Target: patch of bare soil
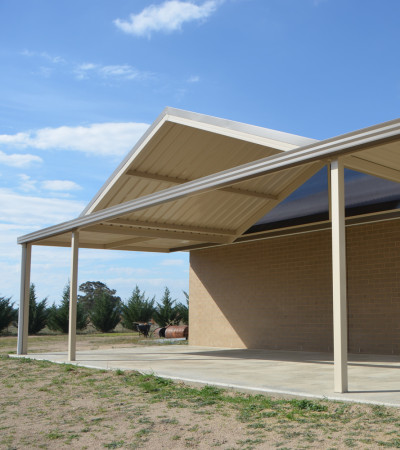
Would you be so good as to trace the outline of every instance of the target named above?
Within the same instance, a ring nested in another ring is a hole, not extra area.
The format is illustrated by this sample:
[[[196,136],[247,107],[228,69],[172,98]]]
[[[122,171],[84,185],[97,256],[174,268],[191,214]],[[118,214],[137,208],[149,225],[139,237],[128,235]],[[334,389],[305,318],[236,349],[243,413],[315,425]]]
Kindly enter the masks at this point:
[[[151,338],[144,338],[136,333],[115,333],[103,334],[90,333],[86,334],[77,334],[77,350],[91,350],[112,348],[119,347],[130,347],[144,344],[150,344],[155,340]],[[66,352],[68,349],[68,335],[38,335],[36,336],[29,336],[28,341],[28,345],[29,353],[56,352]],[[16,353],[17,343],[17,336],[0,336],[0,354],[5,354]]]
[[[190,448],[207,449],[217,447],[224,449],[281,448],[361,448],[400,447],[400,414],[397,409],[323,401],[317,402],[307,400],[245,395],[208,387],[197,389],[155,377],[120,371],[111,372],[25,359],[1,358],[0,363],[0,448],[97,449],[102,448],[145,449],[164,448],[179,449]]]

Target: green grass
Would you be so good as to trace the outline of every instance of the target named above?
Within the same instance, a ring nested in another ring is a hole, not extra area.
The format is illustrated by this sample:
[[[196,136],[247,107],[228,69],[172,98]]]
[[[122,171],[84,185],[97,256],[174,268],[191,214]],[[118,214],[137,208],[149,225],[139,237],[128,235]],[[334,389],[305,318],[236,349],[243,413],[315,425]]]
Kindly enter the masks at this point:
[[[149,401],[169,401],[173,407],[188,407],[195,408],[212,406],[216,409],[225,406],[234,407],[239,422],[253,422],[261,419],[278,418],[283,418],[296,421],[305,420],[312,422],[318,419],[331,420],[342,418],[346,409],[339,404],[338,408],[328,413],[328,401],[314,401],[303,399],[286,400],[282,399],[273,399],[264,395],[249,395],[234,393],[208,385],[201,388],[194,388],[152,375],[146,375],[134,373],[127,373],[124,378],[124,382],[128,385],[136,385],[145,393],[150,395]],[[251,425],[256,428],[258,425]]]
[[[152,442],[158,432],[169,433],[168,444],[171,448],[175,446],[197,447],[204,437],[212,435],[214,419],[234,425],[234,440],[227,446],[223,438],[208,441],[209,447],[250,449],[255,448],[379,448],[400,448],[400,410],[380,406],[366,406],[322,400],[274,397],[263,395],[250,395],[218,388],[214,386],[193,387],[149,374],[120,370],[110,371],[91,369],[68,364],[59,365],[45,361],[38,361],[27,358],[15,359],[2,355],[0,350],[0,414],[21,418],[28,417],[32,424],[35,420],[47,420],[49,424],[46,433],[41,433],[35,446],[53,447],[69,445],[79,447],[82,436],[96,436],[97,448],[139,448]],[[14,438],[13,424],[5,427],[0,442],[6,448],[17,448],[30,445],[26,437]],[[31,396],[42,395],[42,402],[25,409],[23,396],[18,397],[20,386]],[[52,405],[64,409],[66,417],[54,418]],[[119,434],[115,430],[122,420],[125,425],[124,432]],[[157,410],[158,415],[148,413],[152,406]],[[108,335],[99,335],[99,340],[109,339]],[[51,341],[60,336],[45,336]],[[273,441],[268,440],[271,433],[275,436]],[[0,343],[11,338],[0,338]],[[89,339],[97,340],[92,334]]]

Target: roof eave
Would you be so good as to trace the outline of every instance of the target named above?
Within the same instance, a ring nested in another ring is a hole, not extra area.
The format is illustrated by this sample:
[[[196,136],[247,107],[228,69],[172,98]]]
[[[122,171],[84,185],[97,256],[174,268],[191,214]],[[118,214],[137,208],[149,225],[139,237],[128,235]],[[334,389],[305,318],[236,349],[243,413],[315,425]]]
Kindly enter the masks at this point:
[[[318,142],[314,139],[308,138],[274,130],[216,117],[170,107],[166,107],[151,125],[107,180],[82,212],[79,217],[90,214],[102,197],[116,182],[126,171],[133,161],[162,126],[167,121],[174,123],[192,127],[246,141],[268,146],[283,151]]]
[[[19,244],[29,243],[50,237],[59,234],[121,216],[153,206],[218,189],[284,169],[309,163],[319,160],[328,160],[376,145],[381,143],[400,139],[400,118],[382,124],[317,143],[265,158],[214,174],[167,189],[118,205],[57,225],[50,227],[22,236],[18,240]]]

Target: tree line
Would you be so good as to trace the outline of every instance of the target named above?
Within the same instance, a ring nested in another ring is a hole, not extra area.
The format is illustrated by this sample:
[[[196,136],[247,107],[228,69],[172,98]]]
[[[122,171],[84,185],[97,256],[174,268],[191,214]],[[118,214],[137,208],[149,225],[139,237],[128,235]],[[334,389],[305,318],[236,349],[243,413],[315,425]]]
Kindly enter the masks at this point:
[[[77,304],[77,330],[85,330],[90,322],[99,332],[112,332],[119,323],[126,329],[136,330],[136,323],[148,323],[152,319],[161,327],[182,323],[188,324],[188,312],[189,296],[184,290],[186,304],[179,302],[171,297],[170,290],[166,286],[161,300],[156,303],[155,297],[150,299],[136,284],[130,297],[124,302],[116,294],[116,290],[110,288],[104,283],[98,281],[94,282],[87,281],[79,286],[79,290],[84,295],[78,295]],[[70,286],[68,282],[64,288],[61,300],[59,305],[47,306],[48,298],[38,301],[35,286],[32,282],[30,287],[29,304],[29,317],[28,334],[37,334],[47,326],[50,330],[64,333],[68,333],[69,319],[69,308]],[[0,297],[0,332],[12,324],[17,326],[18,320],[18,309],[14,308],[11,298]]]

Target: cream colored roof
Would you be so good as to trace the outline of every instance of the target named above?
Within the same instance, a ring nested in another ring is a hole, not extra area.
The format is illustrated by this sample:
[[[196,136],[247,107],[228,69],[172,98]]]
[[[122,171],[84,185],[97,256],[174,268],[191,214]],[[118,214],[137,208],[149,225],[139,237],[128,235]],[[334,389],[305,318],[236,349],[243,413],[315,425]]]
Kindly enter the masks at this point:
[[[103,186],[82,214],[86,215],[105,208],[165,189],[169,187],[199,178],[285,151],[316,142],[315,140],[277,131],[203,115],[171,108],[166,108]]]
[[[178,248],[207,243],[228,243],[233,241],[265,214],[329,162],[329,158],[341,156],[348,167],[394,180],[400,181],[400,154],[399,150],[400,120],[394,121],[321,142],[262,128],[167,108],[116,170],[78,219],[19,238],[19,242],[33,242],[40,245],[70,246],[71,229],[80,229],[80,247],[152,251],[170,251]]]

